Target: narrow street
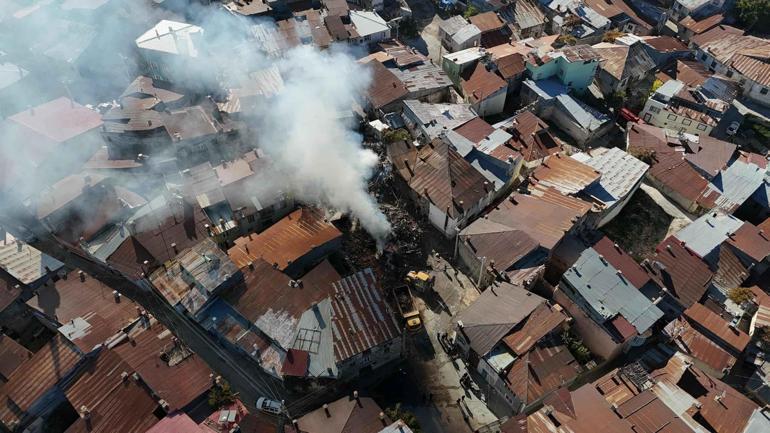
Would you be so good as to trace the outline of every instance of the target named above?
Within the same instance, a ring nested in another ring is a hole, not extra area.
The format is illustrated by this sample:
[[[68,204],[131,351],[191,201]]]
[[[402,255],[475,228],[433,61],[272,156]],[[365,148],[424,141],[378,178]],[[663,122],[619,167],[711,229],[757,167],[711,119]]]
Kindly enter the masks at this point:
[[[414,413],[425,433],[466,433],[497,420],[483,401],[460,384],[460,377],[467,371],[462,359],[453,359],[447,354],[438,340],[438,332],[446,332],[450,329],[453,316],[476,299],[480,293],[466,275],[458,272],[443,258],[434,254],[427,259],[430,273],[436,277],[433,293],[415,293],[425,327],[418,333],[411,335],[402,378],[395,378],[385,391],[390,399],[401,403],[405,409]]]

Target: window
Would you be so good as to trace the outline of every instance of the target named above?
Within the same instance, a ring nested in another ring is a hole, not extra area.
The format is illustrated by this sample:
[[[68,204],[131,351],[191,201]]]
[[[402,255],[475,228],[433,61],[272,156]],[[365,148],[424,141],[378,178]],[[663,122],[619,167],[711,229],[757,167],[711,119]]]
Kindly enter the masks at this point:
[[[760,94],[765,95],[769,94],[768,93],[768,88],[764,87],[760,90]]]
[[[702,62],[703,61],[707,61],[706,60],[708,56],[704,53],[701,57]]]
[[[683,119],[682,122],[683,125],[687,126],[692,124],[692,121],[689,119]]]
[[[650,106],[649,109],[649,111],[656,114],[660,112],[661,111],[660,108],[654,106]]]
[[[729,78],[731,78],[734,74],[732,70],[728,70],[726,73],[726,76]]]
[[[255,217],[252,213],[252,215],[248,215],[247,217],[247,221],[250,223],[254,223],[255,221]]]
[[[716,60],[712,60],[710,65],[712,68],[716,68],[717,64]]]
[[[676,120],[677,118],[678,117],[674,114],[668,114],[667,119],[670,120]]]
[[[698,130],[705,131],[706,129],[706,125],[701,123],[699,123],[697,127]]]
[[[645,113],[643,117],[645,122],[650,122],[651,120],[651,114],[647,113],[646,115]]]

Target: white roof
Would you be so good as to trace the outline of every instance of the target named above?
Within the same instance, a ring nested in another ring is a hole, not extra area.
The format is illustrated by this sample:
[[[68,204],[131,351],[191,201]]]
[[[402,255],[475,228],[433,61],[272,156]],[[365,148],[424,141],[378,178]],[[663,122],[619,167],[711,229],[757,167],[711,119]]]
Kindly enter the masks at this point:
[[[456,64],[464,64],[477,61],[486,55],[485,49],[481,47],[473,47],[466,49],[452,53],[446,54],[442,57]]]
[[[197,38],[202,36],[203,30],[201,27],[190,24],[167,20],[161,20],[158,24],[136,39],[136,43],[139,48],[192,57],[198,57],[198,50],[196,47]]]
[[[467,24],[452,35],[452,38],[454,42],[461,45],[466,42],[476,37],[480,37],[481,33],[480,29],[476,25],[472,24]]]
[[[638,183],[649,169],[649,165],[643,162],[619,148],[599,148],[592,151],[590,155],[586,153],[574,154],[573,158],[593,168],[602,174],[598,184],[591,185],[587,188],[586,192],[603,202],[606,206],[610,206],[627,196]]]
[[[687,247],[700,257],[704,258],[717,248],[719,245],[727,239],[729,233],[733,233],[743,225],[743,221],[723,212],[714,211],[706,214],[697,219],[676,233],[675,237],[681,241],[686,243]]]
[[[0,51],[0,89],[3,89],[12,85],[27,76],[29,72],[20,66],[10,63],[6,63],[2,61],[3,53]]]
[[[386,21],[373,11],[359,11],[351,10],[349,14],[350,18],[358,33],[362,37],[378,33],[388,31],[389,27]]]

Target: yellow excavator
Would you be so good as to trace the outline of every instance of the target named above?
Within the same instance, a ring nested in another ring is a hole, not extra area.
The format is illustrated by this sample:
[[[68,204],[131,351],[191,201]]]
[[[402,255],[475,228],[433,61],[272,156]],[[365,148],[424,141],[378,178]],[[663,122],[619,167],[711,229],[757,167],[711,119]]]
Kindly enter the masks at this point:
[[[430,290],[433,286],[435,279],[435,277],[425,272],[421,271],[411,271],[407,273],[405,280],[408,285],[413,288],[420,291],[426,291]]]

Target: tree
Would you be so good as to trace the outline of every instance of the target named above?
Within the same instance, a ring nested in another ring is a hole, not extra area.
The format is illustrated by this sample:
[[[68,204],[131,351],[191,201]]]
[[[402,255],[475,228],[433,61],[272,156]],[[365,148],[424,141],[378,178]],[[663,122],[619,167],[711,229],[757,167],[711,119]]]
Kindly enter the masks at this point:
[[[471,5],[469,5],[463,14],[463,17],[467,19],[479,13],[479,11],[475,6]]]
[[[584,364],[591,360],[592,355],[589,349],[583,344],[582,340],[574,336],[569,330],[565,330],[562,335],[562,339],[571,353],[579,363]]]
[[[387,144],[400,141],[407,141],[407,142],[411,140],[411,136],[409,132],[402,128],[393,130],[389,130],[383,133],[383,142]]]
[[[752,291],[748,288],[744,287],[736,287],[728,291],[728,298],[735,303],[739,305],[749,301],[753,300],[754,296]]]
[[[767,29],[770,24],[770,0],[738,0],[735,6],[735,10],[740,20],[747,29],[751,29],[755,27],[762,29]]]
[[[415,433],[421,433],[420,427],[415,415],[411,412],[401,409],[401,403],[397,403],[394,407],[386,408],[384,412],[394,422],[400,419]]]
[[[560,35],[557,39],[557,43],[559,43],[563,45],[569,45],[571,46],[576,44],[577,43],[577,39],[573,36],[569,34],[562,34],[564,35]]]
[[[234,402],[238,395],[232,391],[228,382],[220,381],[220,383],[213,386],[209,392],[208,401],[209,406],[215,409],[218,409]]]
[[[603,36],[603,42],[615,42],[616,39],[625,35],[625,33],[618,30],[608,30]]]
[[[419,33],[416,22],[410,17],[408,17],[401,20],[399,24],[399,37],[406,39],[412,39],[418,37]]]
[[[648,97],[650,96],[660,88],[664,83],[659,79],[655,79],[655,80],[652,84],[649,92]]]
[[[618,91],[614,92],[607,98],[607,102],[609,106],[615,109],[622,107],[626,99],[626,93],[622,89]]]

